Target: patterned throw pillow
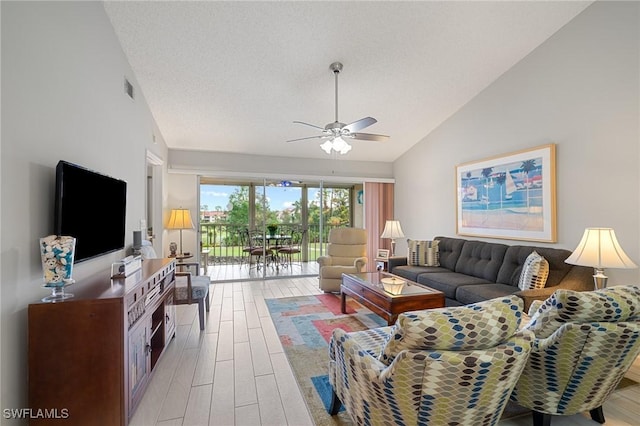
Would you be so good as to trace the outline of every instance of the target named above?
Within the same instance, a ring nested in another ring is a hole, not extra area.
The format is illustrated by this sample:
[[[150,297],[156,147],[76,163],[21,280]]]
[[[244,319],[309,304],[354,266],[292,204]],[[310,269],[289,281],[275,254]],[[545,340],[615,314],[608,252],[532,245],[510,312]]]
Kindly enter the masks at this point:
[[[548,261],[534,250],[525,260],[519,280],[518,287],[522,290],[544,288],[549,274],[549,265]]]
[[[379,357],[380,361],[389,365],[402,350],[452,350],[459,351],[490,348],[503,342],[513,335],[518,329],[522,315],[523,305],[522,299],[513,295],[507,297],[493,299],[464,306],[417,311],[400,314],[395,324],[392,328],[387,341]]]
[[[440,266],[439,261],[438,246],[439,240],[412,240],[408,239],[408,249],[407,264],[411,266]]]
[[[557,331],[559,327],[566,323],[617,322],[630,320],[637,321],[640,317],[640,286],[615,286],[594,291],[575,291],[563,289],[556,290],[547,300],[542,303],[538,309],[532,316],[527,328],[535,333],[537,338],[546,338]]]

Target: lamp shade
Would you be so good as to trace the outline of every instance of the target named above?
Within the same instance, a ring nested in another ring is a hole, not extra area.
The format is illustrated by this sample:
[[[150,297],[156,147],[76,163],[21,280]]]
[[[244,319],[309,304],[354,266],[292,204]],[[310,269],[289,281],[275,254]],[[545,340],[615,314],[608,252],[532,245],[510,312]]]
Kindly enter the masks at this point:
[[[405,236],[403,232],[399,220],[387,220],[382,234],[381,234],[380,238],[389,238],[393,239],[398,238],[402,238]]]
[[[584,232],[583,236],[580,242],[569,258],[565,260],[566,263],[584,266],[588,266],[601,269],[606,268],[616,268],[629,269],[637,267],[625,253],[618,242],[613,229],[609,228],[587,228]]]
[[[169,220],[167,224],[167,229],[193,229],[194,227],[193,221],[192,221],[189,209],[172,209],[171,211]]]

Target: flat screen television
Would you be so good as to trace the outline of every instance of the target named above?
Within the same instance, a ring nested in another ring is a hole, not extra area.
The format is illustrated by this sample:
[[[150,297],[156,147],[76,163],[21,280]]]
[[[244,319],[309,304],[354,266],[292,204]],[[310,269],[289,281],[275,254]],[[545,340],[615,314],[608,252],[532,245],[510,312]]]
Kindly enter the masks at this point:
[[[112,252],[123,249],[125,244],[126,200],[127,182],[88,169],[66,161],[59,161],[56,170],[55,210],[54,223],[56,235],[72,236],[76,238],[76,246],[74,258],[74,263],[97,257]]]

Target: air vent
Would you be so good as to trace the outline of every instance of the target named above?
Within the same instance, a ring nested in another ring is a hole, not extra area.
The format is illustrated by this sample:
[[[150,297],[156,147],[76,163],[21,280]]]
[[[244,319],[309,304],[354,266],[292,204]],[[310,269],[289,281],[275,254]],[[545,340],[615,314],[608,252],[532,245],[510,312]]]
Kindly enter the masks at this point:
[[[132,99],[134,99],[134,90],[133,85],[129,82],[127,78],[125,76],[124,83],[124,89],[126,94]]]

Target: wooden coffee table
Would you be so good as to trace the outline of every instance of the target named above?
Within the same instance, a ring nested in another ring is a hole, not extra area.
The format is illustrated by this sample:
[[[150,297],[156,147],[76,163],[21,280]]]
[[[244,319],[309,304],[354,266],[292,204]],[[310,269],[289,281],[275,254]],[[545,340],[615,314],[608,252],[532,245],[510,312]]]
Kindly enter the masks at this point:
[[[376,272],[372,273],[343,274],[341,288],[341,312],[346,314],[346,295],[350,296],[375,313],[386,319],[389,325],[395,324],[398,314],[409,311],[444,307],[445,301],[444,293],[391,274],[384,272]],[[394,278],[406,282],[399,294],[393,294],[385,290],[381,280],[387,278]]]

